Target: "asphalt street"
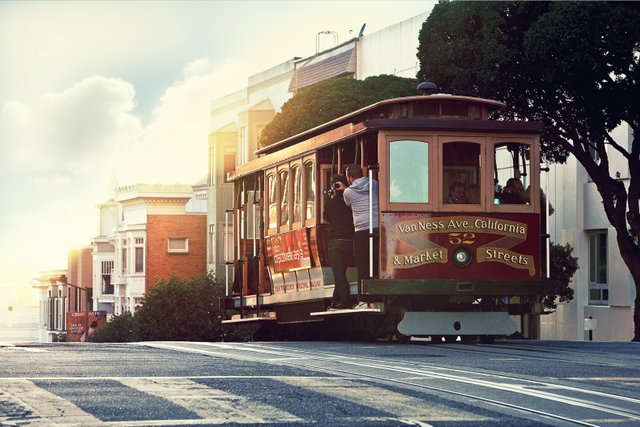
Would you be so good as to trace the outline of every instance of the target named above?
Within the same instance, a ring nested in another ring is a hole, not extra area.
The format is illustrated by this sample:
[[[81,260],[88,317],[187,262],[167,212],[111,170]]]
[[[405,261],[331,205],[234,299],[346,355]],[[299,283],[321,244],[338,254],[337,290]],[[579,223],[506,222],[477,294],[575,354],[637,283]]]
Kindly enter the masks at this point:
[[[405,426],[489,426],[640,425],[640,344],[632,343],[500,341],[492,345],[470,344],[434,344],[414,341],[410,344],[327,342],[212,343],[168,342],[116,344],[77,343],[0,345],[0,426],[34,425],[111,426],[256,425]]]

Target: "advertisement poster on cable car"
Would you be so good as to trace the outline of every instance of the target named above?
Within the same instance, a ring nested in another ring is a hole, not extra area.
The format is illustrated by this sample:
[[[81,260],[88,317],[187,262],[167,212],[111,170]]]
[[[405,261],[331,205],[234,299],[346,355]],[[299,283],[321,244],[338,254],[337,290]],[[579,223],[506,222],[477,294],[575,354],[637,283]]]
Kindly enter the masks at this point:
[[[383,214],[381,231],[385,244],[381,249],[381,278],[449,278],[472,279],[498,277],[502,279],[535,280],[540,273],[540,228],[537,215],[529,215],[523,214],[503,216],[499,215],[441,215],[394,213]]]
[[[292,271],[311,267],[311,262],[308,238],[305,228],[267,237],[267,254],[269,267],[274,273]]]
[[[107,322],[107,311],[90,311],[88,312],[67,312],[67,342],[77,342],[90,341],[93,334],[103,325]]]
[[[307,230],[295,230],[273,236],[267,237],[267,257],[269,264],[269,268],[275,273],[279,273],[287,271],[292,271],[311,267],[311,255],[309,251],[309,240],[307,237]]]

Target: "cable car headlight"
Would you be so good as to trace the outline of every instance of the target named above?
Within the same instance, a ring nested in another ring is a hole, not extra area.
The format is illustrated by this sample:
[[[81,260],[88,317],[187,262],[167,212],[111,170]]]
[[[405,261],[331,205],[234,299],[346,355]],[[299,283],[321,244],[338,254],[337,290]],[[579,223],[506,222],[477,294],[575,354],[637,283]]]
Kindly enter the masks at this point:
[[[461,246],[453,250],[452,255],[452,261],[455,266],[460,267],[466,267],[470,265],[473,259],[471,253],[468,248],[464,247],[465,246]]]

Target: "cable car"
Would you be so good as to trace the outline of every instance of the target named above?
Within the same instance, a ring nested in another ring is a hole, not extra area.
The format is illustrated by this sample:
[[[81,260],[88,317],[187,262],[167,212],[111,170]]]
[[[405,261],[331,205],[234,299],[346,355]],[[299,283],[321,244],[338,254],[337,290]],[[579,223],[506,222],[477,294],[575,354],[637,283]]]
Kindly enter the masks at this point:
[[[384,100],[258,150],[256,159],[238,166],[229,178],[234,182],[235,205],[227,220],[233,220],[233,237],[226,242],[229,283],[234,280],[224,305],[237,313],[224,323],[257,322],[271,337],[288,336],[305,330],[329,339],[345,333],[373,338],[394,337],[405,342],[411,336],[440,340],[458,337],[492,342],[494,337],[512,334],[517,330],[511,316],[542,314],[540,296],[549,290],[546,268],[547,241],[543,200],[541,196],[539,139],[544,130],[542,123],[490,120],[491,113],[506,106],[499,101],[441,93]],[[328,226],[322,219],[332,173],[343,173],[348,164],[358,165],[365,175],[378,182],[378,233],[370,239],[376,274],[358,281],[354,265],[348,271],[353,302],[365,302],[364,308],[327,311],[335,286],[327,254]]]

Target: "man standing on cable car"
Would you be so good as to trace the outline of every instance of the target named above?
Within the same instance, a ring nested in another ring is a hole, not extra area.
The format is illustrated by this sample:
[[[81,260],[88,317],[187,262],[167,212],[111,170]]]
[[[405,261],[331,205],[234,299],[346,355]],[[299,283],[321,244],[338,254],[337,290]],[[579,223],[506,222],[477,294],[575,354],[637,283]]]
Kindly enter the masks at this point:
[[[346,166],[346,175],[350,186],[344,190],[343,196],[346,204],[351,207],[353,214],[353,221],[355,230],[354,247],[359,281],[370,277],[369,259],[370,229],[373,235],[373,277],[378,277],[378,243],[379,239],[378,208],[378,183],[375,179],[370,182],[369,177],[363,175],[361,167],[355,164]]]
[[[324,205],[323,217],[329,224],[329,233],[328,254],[329,262],[333,271],[335,284],[332,303],[330,309],[343,309],[352,308],[349,301],[350,295],[350,289],[346,274],[348,262],[353,253],[353,237],[354,233],[352,211],[345,203],[343,199],[343,193],[349,184],[345,175],[336,174],[331,177],[330,182],[332,187],[330,200]]]

